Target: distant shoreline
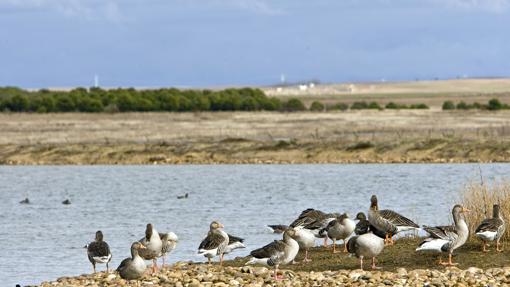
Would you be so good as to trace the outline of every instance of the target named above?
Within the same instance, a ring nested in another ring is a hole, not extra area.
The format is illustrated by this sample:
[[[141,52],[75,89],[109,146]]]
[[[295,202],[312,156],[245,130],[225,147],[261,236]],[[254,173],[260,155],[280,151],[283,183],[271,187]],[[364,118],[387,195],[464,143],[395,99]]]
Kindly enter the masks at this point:
[[[138,113],[104,114],[71,113],[57,114],[0,114],[0,165],[32,165],[135,164],[276,164],[323,163],[455,163],[478,162],[510,162],[510,111],[489,112],[477,111],[458,111],[452,112],[432,110],[365,111],[331,112],[274,113],[264,112],[188,113]]]

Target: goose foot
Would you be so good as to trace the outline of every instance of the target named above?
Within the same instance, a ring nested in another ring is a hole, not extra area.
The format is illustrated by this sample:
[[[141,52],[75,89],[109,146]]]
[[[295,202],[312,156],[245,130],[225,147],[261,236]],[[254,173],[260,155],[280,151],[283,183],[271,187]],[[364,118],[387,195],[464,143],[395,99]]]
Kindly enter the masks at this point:
[[[452,256],[453,255],[449,254],[449,258],[448,262],[441,262],[440,264],[444,266],[455,266],[459,264],[457,263],[453,263],[452,260]]]
[[[500,244],[499,241],[496,241],[496,251],[499,252],[503,252],[504,251],[503,248],[499,248]]]
[[[381,267],[376,266],[376,259],[374,256],[372,259],[372,267],[371,265],[372,270],[379,270],[383,268]]]

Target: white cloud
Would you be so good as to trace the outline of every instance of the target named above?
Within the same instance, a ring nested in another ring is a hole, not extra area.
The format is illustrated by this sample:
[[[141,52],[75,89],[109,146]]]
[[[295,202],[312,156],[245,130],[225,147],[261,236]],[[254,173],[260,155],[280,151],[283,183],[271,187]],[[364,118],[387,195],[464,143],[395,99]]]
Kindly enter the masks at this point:
[[[222,2],[230,2],[230,5],[232,5],[244,10],[246,10],[262,14],[271,15],[276,15],[281,14],[284,12],[271,6],[266,2],[261,0],[231,0],[233,1],[227,0]]]
[[[90,20],[104,19],[113,22],[118,22],[122,20],[120,10],[116,1],[110,0],[0,0],[0,10],[3,8],[14,8],[26,10],[45,10],[56,11],[68,17],[79,17]]]
[[[450,7],[456,8],[469,9],[479,9],[491,12],[498,13],[502,13],[508,11],[510,8],[510,0],[432,0],[435,2],[440,4],[444,4]]]

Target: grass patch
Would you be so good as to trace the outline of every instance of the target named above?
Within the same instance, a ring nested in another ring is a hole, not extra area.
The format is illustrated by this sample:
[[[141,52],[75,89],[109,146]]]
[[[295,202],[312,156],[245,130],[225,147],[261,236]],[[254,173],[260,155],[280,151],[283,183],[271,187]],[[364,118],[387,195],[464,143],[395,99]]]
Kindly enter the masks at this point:
[[[510,234],[508,225],[510,216],[510,183],[506,182],[501,183],[493,183],[489,185],[481,183],[469,183],[461,192],[461,201],[464,206],[472,211],[465,215],[472,235],[474,231],[484,218],[492,217],[492,212],[493,204],[500,204],[500,210],[507,224],[507,229],[501,240],[506,240],[510,239]]]
[[[437,265],[438,254],[424,253],[415,252],[415,249],[422,240],[418,238],[405,238],[397,240],[395,246],[386,246],[378,258],[378,265],[382,267],[384,271],[396,271],[396,269],[402,267],[408,270],[419,269],[444,269],[444,267]],[[309,253],[309,257],[313,260],[307,264],[301,263],[303,256],[301,250],[297,257],[299,264],[282,266],[283,269],[288,269],[296,271],[319,271],[347,269],[359,269],[359,260],[355,257],[351,257],[345,253],[332,254],[331,248],[315,247]],[[480,242],[472,238],[463,246],[455,251],[453,261],[459,264],[458,268],[465,269],[470,267],[487,268],[502,267],[508,265],[508,258],[510,252],[505,249],[503,253],[498,253],[492,250],[488,253],[481,252]],[[249,257],[240,257],[233,260],[225,262],[227,266],[243,266],[247,261]]]

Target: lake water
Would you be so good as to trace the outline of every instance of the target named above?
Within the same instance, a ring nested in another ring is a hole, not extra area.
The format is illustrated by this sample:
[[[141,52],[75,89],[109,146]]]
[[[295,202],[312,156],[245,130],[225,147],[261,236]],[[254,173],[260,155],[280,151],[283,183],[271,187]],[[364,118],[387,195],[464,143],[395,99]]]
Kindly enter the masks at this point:
[[[251,249],[259,247],[277,238],[266,230],[265,224],[288,224],[304,209],[311,207],[330,212],[347,212],[353,216],[359,211],[367,211],[371,194],[378,194],[381,208],[390,208],[416,220],[420,224],[444,224],[449,222],[450,210],[459,197],[459,192],[466,183],[479,180],[479,168],[487,181],[505,179],[510,173],[510,164],[391,164],[339,165],[213,165],[149,166],[0,166],[0,275],[6,287],[18,284],[34,284],[64,276],[90,273],[92,269],[83,246],[92,240],[96,230],[102,230],[113,254],[111,267],[116,268],[122,259],[130,255],[130,243],[144,236],[145,225],[151,221],[158,231],[173,231],[181,238],[177,248],[170,256],[170,262],[185,260],[203,261],[195,253],[200,242],[207,232],[210,221],[218,220],[224,224],[226,232],[246,238],[247,249],[231,253],[228,258],[247,255]],[[17,203],[28,196],[32,203],[27,205]],[[431,209],[441,216],[440,220],[428,214]],[[175,197],[189,192],[189,198],[180,200]],[[71,205],[60,204],[66,197],[72,201]],[[103,270],[105,265],[99,265],[98,270]]]

